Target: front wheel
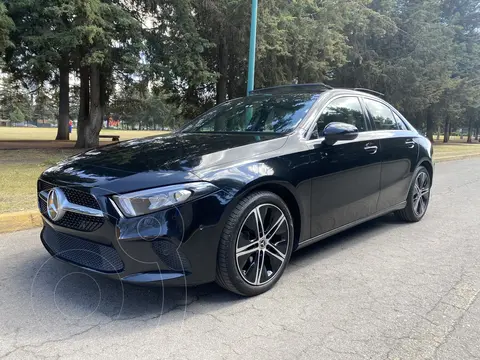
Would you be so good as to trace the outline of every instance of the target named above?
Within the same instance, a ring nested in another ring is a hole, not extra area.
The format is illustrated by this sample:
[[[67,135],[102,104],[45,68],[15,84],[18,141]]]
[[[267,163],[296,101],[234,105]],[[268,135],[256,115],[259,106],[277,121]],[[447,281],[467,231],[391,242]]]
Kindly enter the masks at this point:
[[[226,289],[244,296],[254,296],[265,292],[272,288],[279,279],[283,273],[292,253],[294,236],[293,220],[286,204],[280,197],[272,193],[263,191],[254,193],[241,200],[231,214],[223,231],[219,246],[217,269],[217,283]]]
[[[417,170],[414,175],[414,180],[411,185],[407,200],[407,204],[405,208],[396,212],[396,215],[402,220],[409,222],[419,222],[424,216],[428,207],[430,198],[431,180],[430,174],[425,167],[421,166]]]

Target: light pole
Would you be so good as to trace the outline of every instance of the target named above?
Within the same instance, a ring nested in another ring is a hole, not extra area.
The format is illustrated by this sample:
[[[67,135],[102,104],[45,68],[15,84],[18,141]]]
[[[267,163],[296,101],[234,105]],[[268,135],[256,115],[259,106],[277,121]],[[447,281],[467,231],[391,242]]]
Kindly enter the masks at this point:
[[[252,0],[251,24],[250,37],[249,63],[248,70],[247,97],[250,93],[254,88],[255,67],[256,47],[257,18],[258,0]]]

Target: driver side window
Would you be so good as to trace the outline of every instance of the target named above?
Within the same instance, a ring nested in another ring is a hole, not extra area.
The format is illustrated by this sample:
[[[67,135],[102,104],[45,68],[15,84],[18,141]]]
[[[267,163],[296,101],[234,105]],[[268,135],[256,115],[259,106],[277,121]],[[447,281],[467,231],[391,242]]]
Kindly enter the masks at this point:
[[[315,139],[323,136],[323,130],[329,123],[336,122],[348,123],[349,124],[354,125],[358,128],[359,132],[366,131],[366,122],[362,107],[357,97],[341,97],[330,102],[325,108],[317,121],[316,126],[312,134],[311,139]]]

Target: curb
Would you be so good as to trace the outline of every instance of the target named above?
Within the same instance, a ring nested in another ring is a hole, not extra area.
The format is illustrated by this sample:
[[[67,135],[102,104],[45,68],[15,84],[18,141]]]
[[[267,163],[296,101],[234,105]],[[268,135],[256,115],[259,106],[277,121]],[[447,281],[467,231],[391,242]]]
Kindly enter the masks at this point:
[[[42,218],[38,210],[33,210],[31,211],[26,211],[0,214],[0,233],[5,233],[34,228],[42,226]]]

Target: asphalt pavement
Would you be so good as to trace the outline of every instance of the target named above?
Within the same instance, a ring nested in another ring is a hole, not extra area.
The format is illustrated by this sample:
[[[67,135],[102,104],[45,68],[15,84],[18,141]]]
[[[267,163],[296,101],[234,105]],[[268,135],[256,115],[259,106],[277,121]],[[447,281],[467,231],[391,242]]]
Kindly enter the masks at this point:
[[[285,274],[273,290],[261,296],[245,299],[229,293],[213,284],[191,289],[167,289],[130,286],[89,274],[50,258],[39,242],[39,229],[0,235],[0,359],[46,359],[51,358],[84,359],[243,359],[480,359],[480,162],[480,158],[437,164],[430,208],[424,220],[417,224],[402,224],[390,215],[373,221],[295,253]]]

